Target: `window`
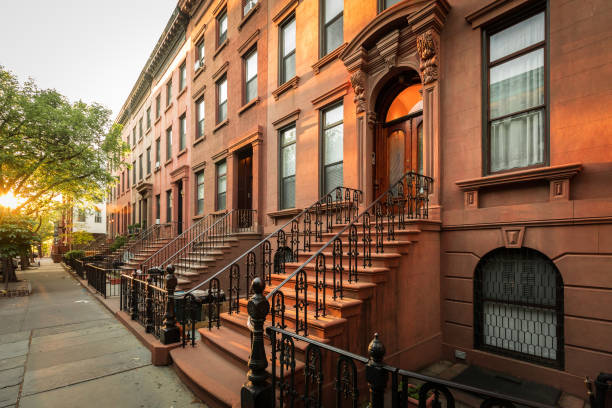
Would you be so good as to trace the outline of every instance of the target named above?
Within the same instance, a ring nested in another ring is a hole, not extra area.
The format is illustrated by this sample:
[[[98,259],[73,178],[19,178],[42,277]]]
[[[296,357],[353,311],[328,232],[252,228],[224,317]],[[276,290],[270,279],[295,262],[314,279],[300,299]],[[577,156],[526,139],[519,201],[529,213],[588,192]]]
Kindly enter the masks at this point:
[[[143,120],[141,117],[139,120],[139,140],[142,139],[143,135]]]
[[[343,104],[338,104],[322,111],[322,166],[323,188],[323,193],[327,194],[337,187],[342,186],[343,182]]]
[[[155,142],[155,166],[156,168],[160,166],[161,156],[161,141],[159,137]]]
[[[280,204],[280,209],[295,208],[295,185],[296,163],[296,128],[294,124],[280,131]]]
[[[204,210],[204,171],[196,172],[196,214],[203,214]]]
[[[172,129],[171,127],[166,130],[166,160],[170,160],[172,156]]]
[[[125,190],[125,172],[122,172],[121,175],[121,188],[122,194]]]
[[[184,115],[180,117],[179,122],[179,151],[183,151],[186,147],[186,116]]]
[[[159,118],[161,113],[161,94],[158,94],[156,97],[156,118]]]
[[[341,45],[343,41],[343,1],[335,0],[321,0],[323,4],[321,6],[322,13],[321,36],[321,57],[326,55]]]
[[[102,223],[102,215],[100,211],[96,211],[95,213],[94,220],[95,223]]]
[[[226,192],[227,164],[225,160],[223,160],[216,165],[217,181],[217,210],[222,210],[226,209]]]
[[[204,98],[200,98],[196,103],[196,119],[197,123],[196,130],[196,139],[198,139],[204,135],[204,121],[205,111]]]
[[[155,196],[155,218],[156,220],[160,220],[161,208],[161,199],[160,194],[159,194]]]
[[[217,20],[217,47],[224,43],[227,38],[227,32],[228,26],[227,13],[225,9],[218,15]]]
[[[146,168],[147,174],[150,174],[151,172],[151,147],[149,146],[146,150]]]
[[[295,64],[296,42],[296,30],[295,17],[291,16],[280,28],[280,66],[280,84],[283,84],[295,76]]]
[[[132,182],[134,186],[136,183],[136,161],[133,161],[132,166]]]
[[[139,155],[138,164],[139,168],[138,172],[139,174],[139,181],[142,180],[143,176],[143,155],[141,154]]]
[[[217,82],[217,100],[218,104],[217,115],[217,123],[223,122],[227,117],[227,79],[226,75],[222,75],[224,76]]]
[[[560,368],[563,364],[563,324],[564,320],[563,301],[564,288],[562,278],[554,263],[544,255],[534,250],[526,248],[514,249],[501,248],[493,251],[483,257],[478,264],[474,276],[474,338],[476,348],[528,361]]]
[[[148,130],[151,126],[151,109],[149,106],[146,111],[146,124]]]
[[[132,140],[132,148],[136,146],[136,126],[133,127]]]
[[[488,172],[493,173],[505,170],[541,165],[546,162],[546,123],[545,34],[545,12],[543,11],[499,31],[488,32],[488,46],[486,52],[488,87],[487,131],[488,135]]]
[[[129,189],[130,185],[130,175],[129,170],[130,169],[126,170],[126,187],[127,185],[126,189]]]
[[[187,75],[186,68],[186,63],[184,63],[180,66],[179,71],[179,92],[183,90],[185,88],[187,80],[186,75]]]
[[[132,224],[135,224],[136,222],[136,203],[132,204]]]
[[[204,41],[203,40],[196,44],[196,52],[195,59],[194,70],[198,70],[200,68],[204,66],[205,49],[204,45]]]
[[[167,190],[166,193],[166,222],[172,222],[172,205],[173,207],[172,201],[173,199],[172,194],[172,190]]]
[[[126,138],[126,142],[128,146],[129,148],[130,146],[130,138],[129,133]]]
[[[244,57],[245,81],[245,103],[249,102],[257,97],[257,69],[258,71],[257,62],[257,50],[256,48]]]
[[[85,222],[86,220],[86,213],[84,209],[79,209],[78,212],[78,222]]]
[[[379,4],[378,9],[379,7],[379,12],[381,12],[393,6],[401,1],[402,0],[379,0]]]
[[[250,10],[254,8],[257,3],[257,0],[243,0],[243,16],[245,16]]]
[[[169,80],[166,85],[166,107],[170,106],[170,105],[172,101],[172,80]]]

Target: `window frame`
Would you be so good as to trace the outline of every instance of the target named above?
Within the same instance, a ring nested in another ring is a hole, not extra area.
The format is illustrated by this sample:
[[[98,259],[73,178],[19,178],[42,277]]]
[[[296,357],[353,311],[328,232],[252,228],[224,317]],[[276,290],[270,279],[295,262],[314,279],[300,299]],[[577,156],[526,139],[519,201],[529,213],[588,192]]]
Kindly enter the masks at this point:
[[[138,168],[139,177],[139,181],[142,181],[143,177],[143,155],[142,152],[139,156],[138,161],[139,170]]]
[[[166,223],[171,223],[173,219],[172,215],[173,209],[173,194],[172,189],[168,189],[170,190],[166,190]]]
[[[147,129],[150,129],[151,125],[151,107],[149,106],[146,111],[146,121]]]
[[[549,43],[550,39],[549,32],[550,22],[548,0],[544,0],[517,10],[513,10],[509,16],[498,20],[488,25],[481,30],[482,56],[482,136],[483,152],[482,156],[483,168],[482,175],[484,176],[525,170],[549,166],[550,160],[550,146],[549,127],[550,109],[549,62],[550,52]],[[530,53],[540,48],[543,49],[544,59],[543,67],[544,73],[544,104],[494,118],[498,120],[507,118],[524,113],[542,110],[544,115],[543,122],[543,132],[544,156],[542,162],[533,165],[500,170],[491,172],[491,149],[490,88],[490,72],[492,68],[503,64]],[[521,49],[491,62],[489,61],[490,37],[543,11],[545,25],[544,32],[544,40]]]
[[[334,51],[337,47],[326,52],[327,28],[334,23],[340,18],[343,20],[344,12],[344,0],[342,0],[343,4],[342,11],[333,18],[329,23],[325,23],[325,3],[331,0],[320,0],[319,5],[319,31],[320,29],[319,38],[319,58],[322,58]],[[342,30],[342,38],[338,47],[342,45],[344,41],[344,33]],[[341,22],[344,30],[344,21]]]
[[[215,18],[216,20],[216,44],[217,48],[221,46],[228,38],[229,23],[228,18],[227,8],[224,7]],[[223,37],[221,31],[221,22],[224,17],[226,20],[226,29]]]
[[[157,168],[161,166],[161,139],[159,136],[157,139],[156,137],[155,144],[155,168]]]
[[[187,78],[186,61],[184,61],[179,67],[179,93],[181,92],[186,88],[187,84]]]
[[[320,158],[319,162],[320,164],[319,168],[320,174],[320,196],[327,194],[325,171],[327,167],[334,166],[342,163],[342,167],[344,171],[344,150],[342,153],[342,160],[329,164],[325,164],[325,144],[326,130],[330,129],[339,125],[342,125],[343,146],[344,149],[344,104],[342,99],[331,103],[323,107],[319,110],[320,136]],[[325,124],[325,116],[327,112],[340,106],[342,106],[342,111],[343,113],[341,121],[335,122],[331,125],[327,126]]]
[[[172,135],[172,126],[171,126],[166,129],[166,161],[172,159],[172,150],[173,146]]]
[[[205,193],[204,188],[205,184],[204,173],[203,169],[196,172],[195,175],[195,214],[200,215],[204,214],[204,207],[205,201],[204,195]],[[202,188],[202,199],[199,198],[199,189]],[[202,179],[200,184],[199,180],[198,180],[201,175]],[[199,207],[201,203],[201,208]]]
[[[157,222],[158,219],[161,224],[161,194],[157,194],[155,197],[156,210],[155,214],[156,218],[155,218]]]
[[[294,184],[295,184],[297,172],[297,122],[292,122],[278,130],[278,147],[277,151],[278,157],[278,206],[279,210],[283,210],[295,208],[295,189],[294,192],[294,205],[291,207],[286,206],[284,202],[284,188],[283,188],[285,179],[292,177],[294,178]],[[282,173],[283,163],[284,165],[282,152],[284,148],[291,146],[291,145],[295,145],[295,156],[296,168],[294,174],[291,176],[284,177]],[[283,133],[293,128],[295,130],[295,140],[287,144],[283,145]]]
[[[259,90],[258,89],[258,78],[259,72],[258,55],[257,45],[253,45],[242,57],[243,67],[243,104],[246,104],[256,99],[257,99]],[[249,80],[247,77],[248,69],[248,59],[254,56],[252,55],[255,54],[255,63],[256,73],[254,77]],[[256,91],[254,96],[252,96],[249,100],[248,95],[248,86],[251,81],[255,81]]]
[[[204,136],[205,115],[205,100],[203,96],[196,100],[195,106],[196,118],[196,129],[195,140],[197,140]],[[202,118],[200,118],[199,106],[201,105],[204,109]]]
[[[296,16],[294,12],[293,12],[282,21],[278,26],[279,32],[278,50],[279,54],[278,63],[278,85],[280,86],[286,83],[290,80],[297,75],[297,64],[294,59],[294,71],[296,71],[292,77],[286,79],[285,65],[284,63],[286,59],[292,56],[297,56],[297,25]],[[296,23],[296,46],[293,51],[286,55],[283,54],[284,34],[284,30],[292,21]]]
[[[187,128],[186,113],[185,113],[179,117],[179,152],[180,152],[186,149],[187,145]]]
[[[161,115],[161,93],[159,93],[156,97],[156,119],[160,117]]]
[[[172,78],[168,80],[166,84],[166,107],[169,107],[172,103]]]
[[[145,174],[150,175],[151,173],[151,146],[148,146],[146,150],[146,167],[147,173]]]
[[[140,141],[143,137],[143,119],[142,116],[139,120],[139,136],[138,140]]]
[[[216,124],[221,123],[226,120],[228,115],[228,111],[227,107],[229,96],[228,88],[227,73],[225,73],[215,82],[216,102]],[[220,97],[220,87],[223,82],[225,82],[226,92],[226,97],[225,101],[221,104]],[[222,120],[220,116],[221,106],[224,103],[226,107],[225,116]]]
[[[132,182],[132,186],[135,186],[136,184],[136,160],[134,160],[132,164],[132,178],[133,178]]]
[[[223,159],[215,164],[215,175],[216,179],[215,184],[215,207],[216,211],[222,211],[227,209],[227,159]],[[225,178],[225,190],[222,194],[219,190],[219,182],[222,176]],[[219,204],[219,199],[221,194],[225,195],[224,196],[224,206],[222,209]],[[225,164],[225,172],[221,174],[219,171],[222,164]]]
[[[196,43],[195,51],[194,71],[196,71],[204,66],[205,50],[205,44],[204,39],[202,39]]]

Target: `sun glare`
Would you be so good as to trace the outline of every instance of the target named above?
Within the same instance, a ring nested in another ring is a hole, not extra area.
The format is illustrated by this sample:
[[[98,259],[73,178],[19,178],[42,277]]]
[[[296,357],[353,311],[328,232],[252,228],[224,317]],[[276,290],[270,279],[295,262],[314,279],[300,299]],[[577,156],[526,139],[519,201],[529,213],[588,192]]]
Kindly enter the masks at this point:
[[[9,208],[13,209],[17,207],[20,203],[17,197],[15,197],[12,191],[9,191],[9,192],[1,196],[0,197],[0,206]]]

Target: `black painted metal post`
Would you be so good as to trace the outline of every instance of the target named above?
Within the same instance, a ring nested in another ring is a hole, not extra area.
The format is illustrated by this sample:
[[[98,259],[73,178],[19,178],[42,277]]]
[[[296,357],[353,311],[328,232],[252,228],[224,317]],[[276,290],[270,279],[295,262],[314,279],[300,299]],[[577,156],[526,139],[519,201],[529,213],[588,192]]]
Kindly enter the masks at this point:
[[[136,320],[138,316],[138,297],[136,281],[135,276],[132,276],[130,280],[131,284],[130,288],[131,310],[131,318],[132,320]]]
[[[258,277],[252,281],[251,288],[253,295],[248,303],[248,313],[253,326],[251,352],[248,365],[249,369],[247,376],[248,380],[243,386],[241,392],[241,406],[245,408],[268,407],[273,406],[273,400],[274,396],[272,385],[267,381],[268,375],[266,369],[268,364],[264,346],[264,333],[263,326],[270,307],[268,300],[263,295],[263,291],[266,284]]]
[[[587,386],[587,393],[589,397],[591,406],[593,408],[606,408],[608,403],[612,400],[612,396],[608,396],[612,393],[612,374],[608,373],[600,373],[594,382],[591,381],[587,378],[585,382]],[[593,382],[595,384],[595,393],[593,393],[592,387]]]
[[[145,302],[146,313],[145,318],[145,329],[146,333],[152,333],[154,329],[153,324],[153,315],[152,284],[152,278],[150,275],[147,279],[146,295]]]
[[[174,291],[177,284],[177,279],[174,273],[175,269],[173,265],[168,265],[166,272],[165,281],[167,293],[166,311],[165,313],[163,322],[164,326],[160,334],[160,342],[163,344],[169,344],[179,342],[180,338],[180,331],[178,326],[176,325],[175,310]]]
[[[386,350],[384,346],[378,338],[378,333],[376,333],[373,340],[369,343],[368,351],[370,359],[366,367],[366,378],[369,385],[370,395],[370,402],[369,407],[374,408],[384,408],[384,397],[385,389],[388,378],[388,371],[384,368],[383,359]]]

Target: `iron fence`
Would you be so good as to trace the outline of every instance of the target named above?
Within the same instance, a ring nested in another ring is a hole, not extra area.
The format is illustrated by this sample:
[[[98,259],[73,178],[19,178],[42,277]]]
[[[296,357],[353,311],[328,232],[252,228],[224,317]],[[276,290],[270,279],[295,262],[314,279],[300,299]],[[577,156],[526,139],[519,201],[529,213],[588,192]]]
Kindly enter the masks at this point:
[[[131,319],[136,321],[144,327],[146,332],[154,335],[155,337],[160,338],[161,331],[166,309],[168,298],[166,289],[162,288],[160,284],[164,279],[162,275],[149,275],[138,277],[122,274],[120,278],[120,310],[124,311],[130,315]]]
[[[110,297],[115,297],[120,295],[121,270],[117,269],[107,269],[94,264],[88,263],[84,267],[86,277],[88,285],[105,298]]]

